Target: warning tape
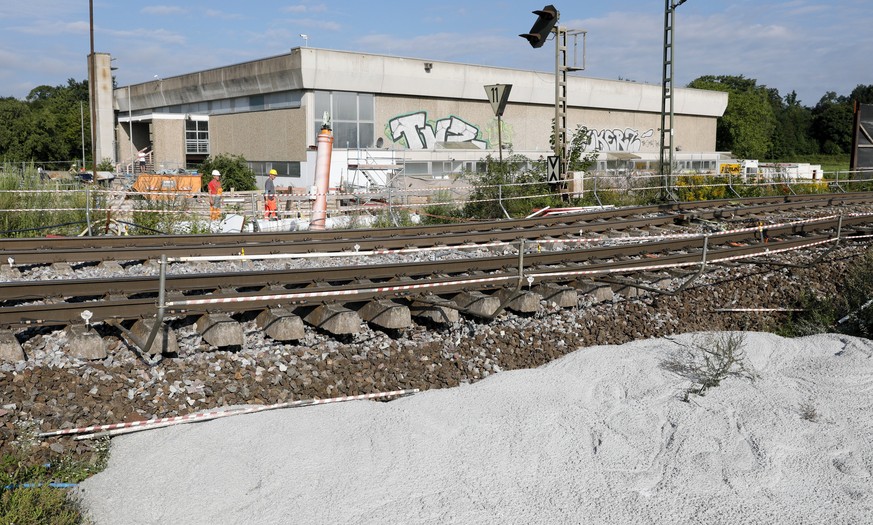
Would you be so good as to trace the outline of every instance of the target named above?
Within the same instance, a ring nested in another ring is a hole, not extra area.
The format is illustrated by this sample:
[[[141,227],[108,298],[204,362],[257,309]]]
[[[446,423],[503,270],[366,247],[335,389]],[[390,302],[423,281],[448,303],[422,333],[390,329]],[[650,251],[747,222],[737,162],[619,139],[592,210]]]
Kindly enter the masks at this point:
[[[268,301],[285,300],[292,301],[309,298],[349,296],[365,293],[380,293],[405,291],[458,285],[492,283],[519,279],[517,275],[504,276],[475,279],[468,279],[448,282],[412,284],[349,290],[328,290],[317,292],[306,292],[282,294],[238,297],[194,299],[190,300],[167,302],[165,306],[169,308],[199,305],[239,303],[257,301]]]
[[[198,262],[248,260],[293,259],[302,259],[384,255],[418,253],[448,250],[472,249],[514,246],[517,242],[496,241],[482,244],[471,243],[455,246],[436,246],[428,247],[370,250],[359,250],[339,252],[317,252],[297,254],[276,254],[246,255],[242,253],[237,255],[221,256],[197,256],[168,258],[168,262]],[[531,245],[595,243],[609,242],[618,243],[643,242],[673,239],[703,237],[707,234],[695,233],[684,234],[650,235],[635,237],[596,237],[561,239],[535,239],[528,241]],[[790,222],[721,231],[709,235],[718,236],[753,232],[773,228],[806,224],[836,218],[838,214],[818,218],[801,220]],[[580,234],[585,233],[580,229]]]
[[[304,400],[244,408],[203,412],[181,416],[130,422],[99,425],[56,430],[40,433],[37,437],[47,437],[109,431],[134,428],[145,429],[197,421],[205,421],[233,415],[239,415],[259,412],[289,407],[305,406],[389,397],[410,395],[419,392],[419,389],[407,389],[385,392],[321,399]]]
[[[559,272],[539,273],[528,277],[561,277],[565,276],[622,273],[641,271],[647,271],[700,265],[701,261],[691,261],[683,263],[677,263],[619,268],[612,268],[588,270],[575,270]],[[805,249],[832,242],[838,241],[838,239],[833,238],[789,248],[777,249],[767,249],[762,255],[769,255],[798,250]],[[742,255],[723,258],[710,262],[718,263],[731,261],[760,256],[761,252],[752,254]]]
[[[359,251],[361,250],[338,252],[319,252],[295,254],[280,254],[246,255],[242,254],[231,256],[196,256],[168,258],[167,262],[190,262],[244,260],[279,259],[305,259],[309,258],[365,256],[399,254],[445,250],[470,249],[506,246],[513,244],[506,242],[493,242],[480,244],[467,244],[455,246],[440,246],[412,248],[371,250]]]

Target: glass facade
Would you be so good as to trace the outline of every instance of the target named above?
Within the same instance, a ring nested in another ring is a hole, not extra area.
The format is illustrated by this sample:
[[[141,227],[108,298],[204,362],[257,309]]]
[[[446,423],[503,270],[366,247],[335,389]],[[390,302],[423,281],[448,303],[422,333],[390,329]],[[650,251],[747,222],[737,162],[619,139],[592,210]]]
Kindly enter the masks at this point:
[[[331,126],[333,131],[335,148],[371,148],[375,146],[375,95],[366,93],[315,91],[314,115],[316,137],[324,123],[323,117],[326,111],[330,116]]]

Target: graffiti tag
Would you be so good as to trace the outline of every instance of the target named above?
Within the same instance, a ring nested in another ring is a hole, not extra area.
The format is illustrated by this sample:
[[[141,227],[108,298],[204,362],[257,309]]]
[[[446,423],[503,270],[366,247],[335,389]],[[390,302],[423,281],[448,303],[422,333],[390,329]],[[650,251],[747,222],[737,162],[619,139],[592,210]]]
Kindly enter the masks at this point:
[[[393,118],[387,123],[391,139],[395,142],[405,141],[408,149],[434,149],[437,142],[468,142],[481,149],[487,149],[487,142],[476,139],[479,135],[479,128],[456,116],[452,116],[432,122],[427,122],[427,113],[423,111]]]
[[[654,130],[650,129],[641,134],[638,130],[627,128],[625,130],[615,129],[592,130],[589,148],[605,152],[636,152],[640,151],[644,139],[654,136]]]

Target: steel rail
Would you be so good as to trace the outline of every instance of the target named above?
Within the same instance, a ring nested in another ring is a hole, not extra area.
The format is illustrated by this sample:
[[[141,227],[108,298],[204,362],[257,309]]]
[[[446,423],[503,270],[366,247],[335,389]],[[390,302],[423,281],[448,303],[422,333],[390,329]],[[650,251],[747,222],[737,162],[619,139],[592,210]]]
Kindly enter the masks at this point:
[[[169,290],[178,292],[278,285],[286,286],[307,285],[314,282],[365,279],[388,279],[400,276],[415,276],[476,270],[491,271],[514,264],[514,256],[503,256],[380,265],[352,265],[328,269],[316,268],[273,271],[225,272],[220,273],[172,275],[167,276]],[[154,291],[154,277],[141,277],[18,282],[0,283],[0,296],[9,301],[37,299],[45,297],[98,297],[110,294],[136,294]],[[530,264],[557,264],[657,252],[694,249],[698,249],[702,236],[697,237],[652,241],[641,238],[636,242],[620,246],[602,246],[527,255]],[[713,234],[710,242],[714,244],[750,240],[764,232],[768,235],[805,234],[822,230],[835,229],[840,223],[838,218],[809,223],[765,228],[752,232],[726,233]],[[865,223],[867,219],[860,217],[851,217],[843,220],[845,226]],[[536,242],[527,246],[536,246]],[[349,258],[355,258],[350,252]]]
[[[320,291],[343,292],[340,302],[347,303],[386,297],[411,298],[426,292],[409,290],[393,292],[384,291],[387,287],[413,282],[433,287],[440,294],[449,294],[474,289],[488,290],[500,287],[500,281],[510,285],[518,279],[519,269],[509,264],[490,273],[479,270],[466,272],[462,275],[421,277],[416,280],[393,280],[385,282],[354,282],[326,287],[302,287],[235,292],[224,290],[208,295],[208,299],[233,299],[233,302],[196,305],[186,305],[182,308],[168,307],[169,312],[187,315],[215,312],[233,312],[257,310],[273,306],[303,306],[338,301],[332,297],[294,299],[294,294],[305,295]],[[82,312],[90,311],[90,323],[112,320],[118,321],[150,317],[154,315],[157,307],[154,297],[144,298],[103,299],[73,303],[29,304],[0,308],[0,326],[21,327],[32,325],[64,325],[83,321]],[[695,252],[660,256],[655,259],[644,258],[580,263],[567,262],[561,258],[563,253],[529,256],[538,259],[525,273],[540,282],[568,283],[587,275],[606,274],[619,275],[648,270],[653,267],[669,268],[693,265],[700,262],[700,254]],[[712,263],[762,255],[781,250],[800,249],[836,239],[831,235],[822,235],[743,246],[721,245],[708,251],[707,260]],[[492,283],[477,287],[471,286],[469,282],[478,278]],[[186,300],[203,297],[178,296],[171,301],[184,304]],[[505,258],[494,258],[496,263],[506,264]],[[696,243],[702,247],[705,238]]]
[[[0,261],[12,260],[17,265],[44,264],[58,262],[79,263],[108,260],[122,261],[155,259],[163,254],[171,257],[194,256],[224,256],[242,253],[257,255],[284,253],[333,252],[350,251],[354,245],[363,250],[457,245],[494,241],[513,241],[543,237],[562,237],[575,234],[600,233],[610,229],[625,229],[663,226],[680,221],[721,219],[781,211],[798,206],[838,206],[872,199],[868,194],[842,194],[834,196],[795,196],[791,198],[757,198],[752,206],[738,206],[735,201],[709,201],[682,208],[674,204],[609,210],[553,217],[460,225],[436,225],[413,228],[377,230],[339,230],[327,232],[258,233],[242,235],[209,235],[26,239],[0,239]],[[661,213],[658,217],[644,216],[655,212]]]
[[[388,264],[362,265],[351,264],[339,267],[209,273],[205,274],[179,274],[167,276],[167,290],[178,293],[207,292],[225,288],[237,288],[275,286],[289,287],[304,286],[320,282],[346,282],[364,279],[388,279],[481,271],[486,272],[511,267],[515,264],[516,255]],[[21,281],[0,283],[0,303],[18,301],[73,297],[94,299],[114,295],[131,295],[155,293],[155,278],[147,276],[117,278],[56,280],[48,281]],[[637,238],[633,242],[616,246],[599,246],[532,253],[525,255],[528,266],[580,263],[593,260],[677,251],[702,249],[703,235],[694,237],[648,241],[645,237]],[[870,219],[866,217],[828,218],[806,223],[761,228],[754,231],[711,234],[709,242],[713,246],[733,242],[759,240],[760,236],[803,235],[825,230],[836,230],[839,226],[848,227],[867,224]],[[527,244],[529,248],[536,250],[537,242]],[[356,257],[350,252],[349,259]]]

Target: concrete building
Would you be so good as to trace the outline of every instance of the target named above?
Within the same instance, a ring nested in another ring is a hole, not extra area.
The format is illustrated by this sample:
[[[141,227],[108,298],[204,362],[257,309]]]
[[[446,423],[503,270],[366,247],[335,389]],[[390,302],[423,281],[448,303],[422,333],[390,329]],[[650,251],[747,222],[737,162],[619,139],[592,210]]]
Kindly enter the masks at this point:
[[[129,166],[140,148],[151,147],[154,171],[193,167],[211,154],[230,153],[245,156],[259,177],[276,168],[280,175],[278,185],[304,187],[314,184],[314,145],[325,115],[329,114],[335,139],[330,186],[381,184],[398,172],[420,179],[443,179],[454,173],[481,168],[481,160],[488,154],[498,157],[498,123],[483,86],[495,84],[513,85],[502,120],[502,138],[505,155],[510,151],[536,159],[549,155],[555,92],[555,74],[303,47],[278,56],[118,88],[114,90],[116,159],[123,166]],[[584,125],[595,132],[595,146],[600,152],[600,168],[608,168],[610,161],[633,161],[641,167],[658,165],[661,86],[568,76],[568,129]],[[680,167],[715,167],[716,119],[722,115],[728,102],[726,93],[678,88],[674,93],[676,151]]]

